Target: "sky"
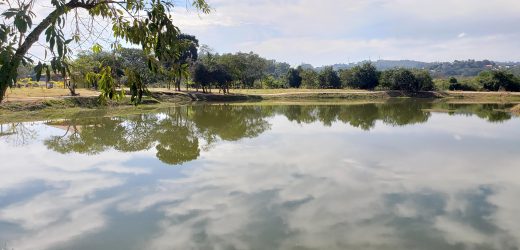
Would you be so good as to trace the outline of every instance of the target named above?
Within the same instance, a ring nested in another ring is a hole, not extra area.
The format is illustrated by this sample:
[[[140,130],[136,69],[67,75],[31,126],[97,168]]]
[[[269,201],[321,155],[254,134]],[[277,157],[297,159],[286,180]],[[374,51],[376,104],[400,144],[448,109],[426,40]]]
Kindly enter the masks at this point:
[[[213,10],[210,14],[199,13],[186,7],[187,0],[176,0],[179,6],[174,12],[174,23],[178,25],[182,32],[196,35],[201,43],[207,45],[219,53],[254,52],[267,58],[289,63],[294,66],[307,63],[317,66],[382,59],[387,60],[401,60],[405,59],[431,62],[473,59],[479,60],[486,59],[498,61],[520,61],[520,30],[517,26],[520,22],[520,0],[320,0],[207,0]],[[108,25],[96,25],[93,34],[82,36],[84,41],[70,47],[76,51],[89,49],[94,42],[107,45],[113,40]],[[52,10],[49,0],[37,0],[36,8],[37,20],[41,19]],[[44,57],[42,45],[46,42],[42,35],[38,44],[34,44],[31,54],[40,58]],[[81,23],[89,24],[90,20],[84,15]]]
[[[431,62],[471,59],[488,59],[500,61],[519,61],[520,33],[518,26],[520,22],[520,1],[514,0],[322,0],[208,0],[213,9],[210,15],[198,14],[183,7],[178,9],[175,17],[177,23],[183,32],[196,35],[202,44],[206,44],[219,53],[253,51],[265,57],[294,64],[309,63],[317,66],[380,59],[396,60],[407,59]]]

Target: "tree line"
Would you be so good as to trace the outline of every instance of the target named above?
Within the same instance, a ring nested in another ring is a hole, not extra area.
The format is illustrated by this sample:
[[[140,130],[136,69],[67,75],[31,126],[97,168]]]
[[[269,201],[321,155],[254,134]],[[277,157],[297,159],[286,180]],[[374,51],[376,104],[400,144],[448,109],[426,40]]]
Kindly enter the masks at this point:
[[[185,49],[181,51],[179,59],[162,61],[156,70],[150,70],[146,53],[140,49],[132,48],[122,48],[112,51],[81,51],[71,63],[71,77],[75,87],[98,88],[104,67],[110,67],[110,74],[117,86],[131,86],[128,82],[138,82],[144,87],[163,87],[181,90],[181,84],[185,87],[208,92],[216,88],[225,93],[229,93],[229,89],[246,88],[293,88],[336,89],[395,90],[411,92],[441,90],[504,91],[520,91],[520,79],[512,73],[504,70],[494,70],[484,71],[474,78],[466,78],[434,79],[430,70],[418,69],[395,68],[379,71],[374,63],[368,62],[349,68],[336,70],[331,66],[323,67],[318,70],[312,67],[299,66],[295,68],[286,63],[264,58],[252,52],[246,53],[241,52],[220,54],[214,52],[206,46],[200,46],[197,37],[181,33],[178,38],[185,43]]]
[[[200,46],[198,40],[193,36],[182,34],[181,37],[189,44],[179,60],[163,63],[159,71],[150,71],[146,65],[146,55],[139,49],[133,49],[123,48],[117,51],[96,53],[90,52],[81,52],[72,64],[73,72],[77,82],[82,82],[83,86],[93,87],[84,81],[85,77],[88,72],[100,70],[94,66],[103,63],[111,66],[114,70],[114,76],[121,84],[125,84],[127,78],[121,69],[131,68],[138,72],[146,86],[167,87],[175,86],[176,90],[181,90],[181,83],[187,88],[208,92],[214,87],[225,93],[229,93],[229,89],[246,88],[273,88],[347,89],[380,90],[396,90],[409,92],[443,90],[498,91],[520,91],[520,79],[514,74],[505,70],[492,70],[482,71],[477,77],[467,78],[433,78],[431,70],[421,69],[391,68],[380,72],[374,63],[366,62],[353,67],[335,70],[331,65],[317,69],[312,67],[299,66],[295,68],[286,63],[264,58],[252,52],[246,53],[241,52],[220,54],[214,52],[208,47],[204,45]],[[492,62],[473,62],[478,65]]]

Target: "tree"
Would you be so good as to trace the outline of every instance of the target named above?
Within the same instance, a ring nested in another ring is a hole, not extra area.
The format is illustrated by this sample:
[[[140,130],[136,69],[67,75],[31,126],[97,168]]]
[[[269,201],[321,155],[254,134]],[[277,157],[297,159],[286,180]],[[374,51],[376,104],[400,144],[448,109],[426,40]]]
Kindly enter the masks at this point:
[[[388,89],[395,90],[400,90],[413,92],[418,90],[418,84],[413,73],[407,69],[399,68],[401,69],[396,69],[384,71],[381,76],[381,86]]]
[[[378,73],[376,67],[371,63],[364,63],[363,65],[352,68],[352,80],[350,84],[350,87],[362,89],[374,89],[378,84]]]
[[[211,82],[210,72],[207,67],[203,64],[199,62],[194,65],[191,72],[192,78],[195,83],[203,89],[204,93],[207,85],[208,86]]]
[[[501,90],[510,91],[520,91],[520,80],[511,73],[504,71],[485,71],[480,73],[477,79],[479,83],[483,86],[483,88],[489,91],[497,91]]]
[[[353,70],[349,69],[342,69],[338,72],[340,78],[342,87],[346,88],[354,85],[352,82],[353,82]]]
[[[32,10],[36,0],[22,0],[16,1],[6,0],[10,7],[2,15],[6,19],[0,26],[0,103],[2,100],[8,87],[13,86],[17,76],[17,70],[20,65],[25,65],[33,60],[26,55],[32,46],[44,32],[51,58],[43,62],[39,62],[35,69],[38,80],[44,71],[48,77],[52,71],[70,75],[67,59],[70,53],[69,44],[80,41],[82,32],[77,28],[71,38],[66,38],[63,31],[66,25],[71,23],[73,27],[79,27],[78,10],[83,9],[92,17],[100,17],[110,22],[115,40],[113,46],[118,48],[120,39],[132,44],[140,45],[144,52],[148,55],[153,55],[148,62],[148,66],[152,69],[156,68],[157,62],[177,58],[182,47],[178,40],[179,30],[173,23],[171,12],[174,6],[174,0],[95,0],[50,0],[53,10],[46,16],[33,28],[33,20],[40,20]],[[189,0],[194,7],[206,13],[210,11],[208,4],[203,0]],[[76,17],[73,22],[66,20],[71,16]]]
[[[449,82],[450,84],[454,84],[458,83],[458,82],[457,78],[453,77],[450,77]]]
[[[341,81],[339,77],[336,72],[335,72],[331,66],[327,67],[325,67],[325,69],[320,72],[319,77],[319,87],[322,88],[341,88]]]
[[[417,82],[417,86],[416,91],[431,91],[435,89],[434,84],[432,78],[430,74],[427,70],[414,70],[413,73],[415,78]]]
[[[176,90],[180,92],[180,85],[184,76],[187,76],[190,67],[198,58],[198,51],[199,43],[198,39],[194,36],[186,34],[179,34],[178,39],[180,43],[181,47],[179,56],[173,60],[170,60],[164,63],[167,71],[169,71],[174,81]],[[170,84],[168,82],[168,89],[170,88]]]
[[[312,69],[308,69],[306,70],[302,70],[300,76],[301,74],[302,80],[302,86],[304,86],[306,88],[318,88],[319,86],[319,76],[317,72]]]
[[[298,88],[301,86],[302,82],[302,78],[300,75],[301,69],[298,69],[290,68],[287,73],[286,79],[287,77],[288,86],[291,88]]]
[[[159,74],[152,71],[147,67],[148,60],[148,56],[141,49],[131,48],[121,48],[112,52],[115,54],[115,59],[113,63],[118,66],[111,66],[121,68],[124,70],[115,72],[117,77],[127,76],[125,72],[129,70],[133,71],[137,73],[144,83],[149,83],[156,82],[159,78]],[[113,56],[110,57],[114,58]]]
[[[210,77],[210,81],[215,83],[224,94],[229,93],[229,84],[232,80],[232,76],[227,72],[225,68],[220,65],[218,65],[215,69],[209,72]]]
[[[254,86],[255,81],[262,79],[266,75],[267,67],[267,60],[252,52],[246,53],[239,52],[235,54],[224,54],[218,58],[219,62],[224,66],[233,77],[241,83],[243,88],[250,88]]]
[[[383,71],[380,78],[380,85],[382,88],[394,90],[400,90],[409,92],[426,91],[430,91],[434,89],[434,84],[432,79],[428,71],[422,70],[417,70],[413,71],[402,68],[394,69]]]

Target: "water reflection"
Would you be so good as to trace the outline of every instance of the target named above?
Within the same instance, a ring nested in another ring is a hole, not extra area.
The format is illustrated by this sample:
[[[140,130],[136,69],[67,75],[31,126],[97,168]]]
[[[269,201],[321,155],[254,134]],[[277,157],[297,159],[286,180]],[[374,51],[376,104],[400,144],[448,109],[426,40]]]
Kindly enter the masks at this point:
[[[516,221],[520,205],[516,200],[520,192],[518,163],[520,159],[520,120],[507,114],[503,105],[453,105],[414,101],[407,103],[340,105],[222,105],[177,107],[160,112],[122,117],[72,118],[67,120],[22,125],[38,134],[23,147],[13,147],[10,141],[0,140],[0,157],[5,163],[0,168],[0,241],[15,249],[517,249],[520,245],[520,227]],[[15,131],[3,137],[15,136],[18,132],[4,127],[4,131]],[[183,168],[164,167],[183,163]]]
[[[72,152],[90,154],[97,154],[111,148],[122,152],[134,152],[155,149],[157,158],[165,163],[175,165],[198,159],[201,150],[207,150],[218,140],[235,141],[245,138],[253,138],[270,129],[267,119],[277,115],[283,115],[290,121],[302,124],[318,122],[329,128],[333,123],[340,122],[367,131],[374,128],[377,121],[393,126],[403,126],[424,123],[430,118],[432,110],[447,112],[451,115],[477,116],[490,122],[501,122],[511,119],[511,114],[504,111],[510,106],[501,104],[490,104],[474,105],[435,103],[418,100],[404,100],[378,104],[374,103],[347,105],[288,105],[276,106],[206,105],[175,107],[160,112],[120,117],[75,118],[67,120],[47,122],[47,125],[63,129],[65,134],[46,139],[44,143],[48,148],[61,153]]]

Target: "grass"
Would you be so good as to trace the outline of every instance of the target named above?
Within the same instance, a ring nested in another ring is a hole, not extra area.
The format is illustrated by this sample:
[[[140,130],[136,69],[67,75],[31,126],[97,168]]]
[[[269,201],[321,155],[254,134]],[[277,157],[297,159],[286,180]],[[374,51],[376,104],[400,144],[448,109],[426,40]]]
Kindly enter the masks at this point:
[[[48,89],[44,87],[40,87],[28,88],[23,87],[21,88],[12,88],[7,90],[5,99],[7,102],[18,101],[29,101],[38,100],[53,99],[62,98],[70,95],[69,89],[57,88]],[[99,92],[87,89],[77,89],[76,93],[83,97],[87,96],[98,96]]]
[[[516,114],[520,115],[520,104],[517,105],[511,109],[511,113],[512,112]]]
[[[372,92],[364,90],[342,89],[231,89],[230,92],[238,94],[259,95],[284,94],[310,93],[358,93],[363,92],[370,93]]]

